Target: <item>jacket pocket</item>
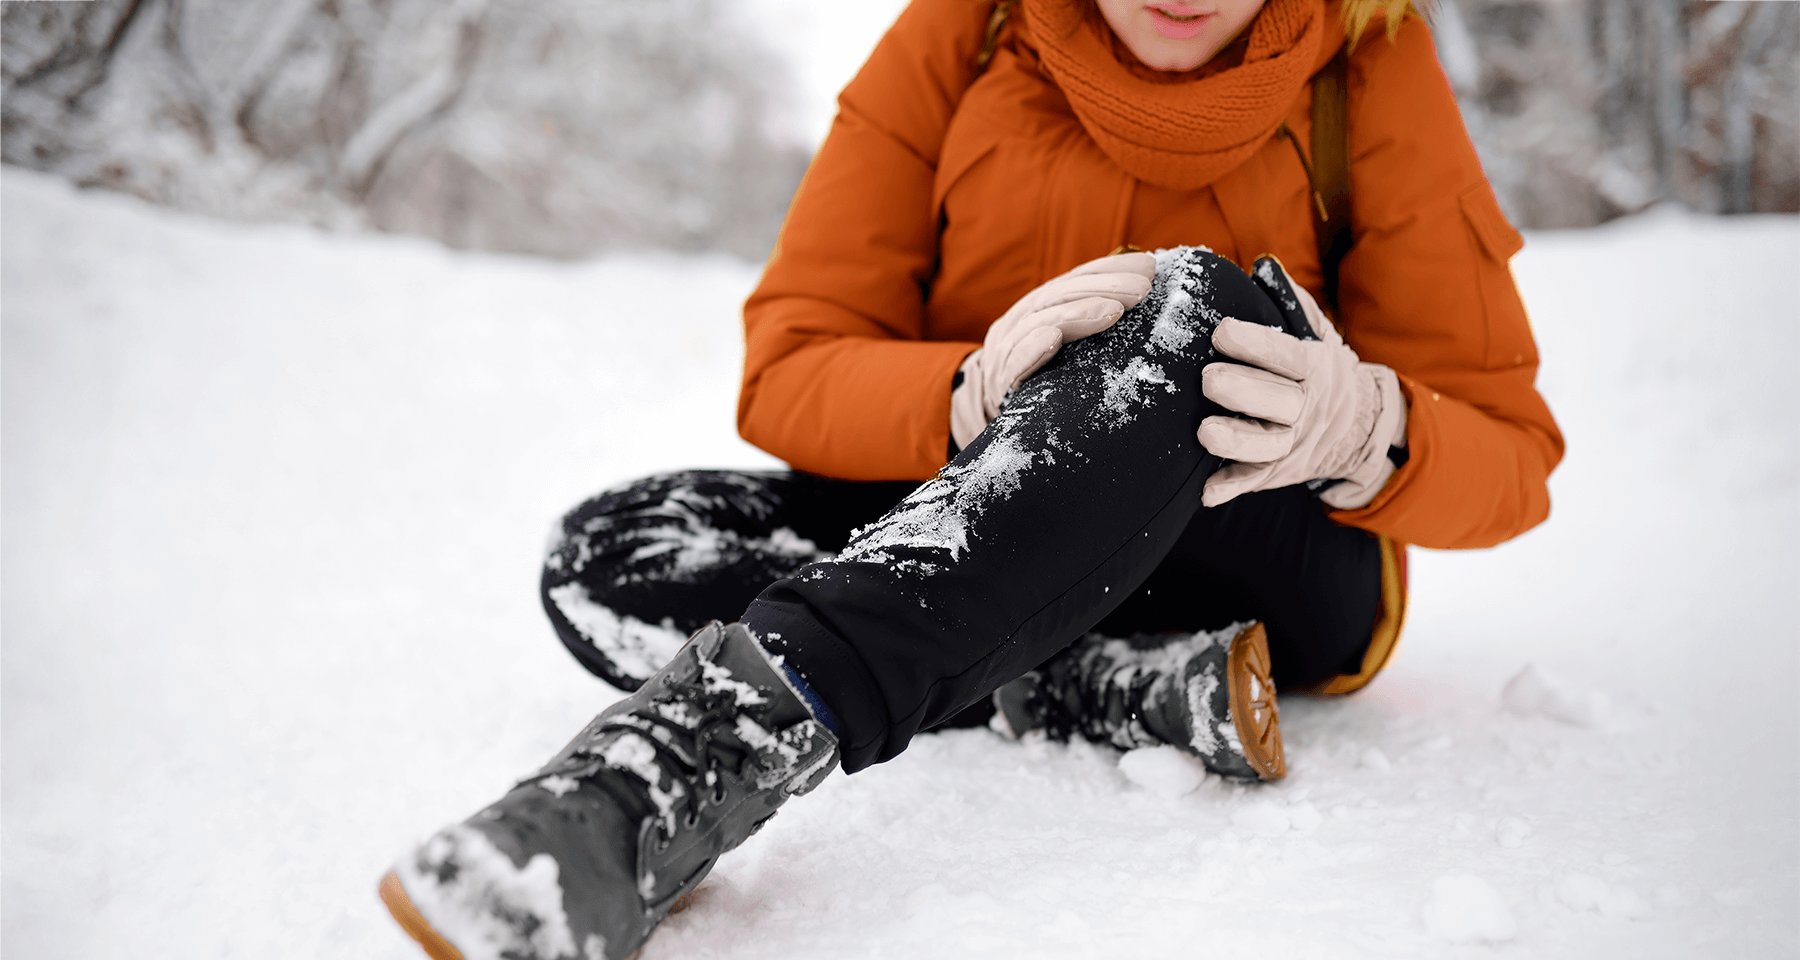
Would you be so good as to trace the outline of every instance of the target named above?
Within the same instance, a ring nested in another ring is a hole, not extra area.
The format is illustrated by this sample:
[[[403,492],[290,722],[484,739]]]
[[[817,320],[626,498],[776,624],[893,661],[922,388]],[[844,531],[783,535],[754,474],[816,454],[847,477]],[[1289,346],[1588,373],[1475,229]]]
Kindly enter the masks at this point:
[[[1505,263],[1523,247],[1523,237],[1507,220],[1489,184],[1485,181],[1460,194],[1459,203],[1465,219],[1486,253],[1492,259]]]
[[[1489,184],[1484,181],[1459,195],[1459,206],[1472,237],[1477,289],[1481,297],[1485,331],[1483,363],[1487,370],[1505,370],[1537,365],[1538,355],[1527,316],[1510,269],[1510,260],[1523,246],[1523,237],[1505,217]]]
[[[973,128],[979,124],[971,123],[966,111],[959,111],[953,118],[941,150],[933,182],[932,205],[935,217],[942,218],[949,193],[961,180],[998,146],[1001,139]]]
[[[1019,141],[998,134],[987,125],[967,122],[966,111],[959,111],[941,151],[932,189],[933,226],[937,235],[937,257],[928,282],[928,313],[932,318],[930,330],[960,330],[980,315],[990,322],[1010,303],[999,289],[1014,273],[1005,262],[1008,256],[1019,257],[1036,247],[1030,240],[1030,219],[1019,216],[1018,204],[1007,200],[1014,194],[1001,167]],[[945,338],[969,338],[966,330],[959,334],[944,333]]]

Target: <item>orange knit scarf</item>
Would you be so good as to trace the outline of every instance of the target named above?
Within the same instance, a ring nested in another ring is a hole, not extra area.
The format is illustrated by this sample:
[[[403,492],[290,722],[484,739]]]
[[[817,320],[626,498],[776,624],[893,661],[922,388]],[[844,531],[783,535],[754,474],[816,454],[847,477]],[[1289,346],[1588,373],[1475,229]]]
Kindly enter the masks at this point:
[[[1081,4],[1063,0],[1023,0],[1032,45],[1037,48],[1044,70],[1064,94],[1085,130],[1114,162],[1142,181],[1184,191],[1204,187],[1247,159],[1273,134],[1312,73],[1323,32],[1323,0],[1269,0],[1250,27],[1242,64],[1186,83],[1160,83],[1137,76],[1113,55],[1104,24],[1091,24]]]

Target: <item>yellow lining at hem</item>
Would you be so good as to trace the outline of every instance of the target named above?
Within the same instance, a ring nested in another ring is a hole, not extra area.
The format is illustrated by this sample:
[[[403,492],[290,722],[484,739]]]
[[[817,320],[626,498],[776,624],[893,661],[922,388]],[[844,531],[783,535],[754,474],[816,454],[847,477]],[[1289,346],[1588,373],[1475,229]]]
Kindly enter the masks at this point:
[[[1384,536],[1379,538],[1382,565],[1381,588],[1381,608],[1371,634],[1371,640],[1358,673],[1338,676],[1303,692],[1327,695],[1340,695],[1352,693],[1367,685],[1387,664],[1396,648],[1403,624],[1407,598],[1404,547]]]

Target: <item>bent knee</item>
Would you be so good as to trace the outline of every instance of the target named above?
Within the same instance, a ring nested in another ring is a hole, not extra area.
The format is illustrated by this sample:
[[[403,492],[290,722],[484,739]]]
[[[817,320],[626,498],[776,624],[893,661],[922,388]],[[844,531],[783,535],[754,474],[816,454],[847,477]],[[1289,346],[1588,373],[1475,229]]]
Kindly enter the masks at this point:
[[[618,486],[586,500],[564,515],[552,528],[543,563],[540,592],[550,617],[578,618],[570,609],[589,609],[590,603],[653,624],[669,619],[686,624],[690,600],[759,589],[768,582],[817,557],[817,547],[771,526],[780,513],[777,492],[766,475],[735,471],[684,471],[655,475]],[[707,603],[706,614],[717,616],[716,603]]]
[[[1180,341],[1185,353],[1211,359],[1211,334],[1221,321],[1227,318],[1280,327],[1283,320],[1278,308],[1251,276],[1231,260],[1208,249],[1189,246],[1164,251],[1158,255],[1157,280],[1150,297],[1159,299],[1149,331],[1147,347],[1154,351],[1160,340]],[[1178,321],[1196,336],[1185,337],[1170,324]]]
[[[1278,308],[1247,273],[1230,260],[1204,247],[1184,246],[1158,252],[1156,274],[1150,291],[1111,328],[1093,339],[1091,346],[1079,340],[1071,349],[1072,360],[1102,363],[1125,373],[1134,373],[1141,379],[1161,370],[1173,374],[1180,367],[1182,380],[1196,368],[1215,359],[1211,338],[1219,323],[1228,317],[1277,327],[1283,322]]]
[[[697,522],[696,510],[723,501],[723,491],[733,488],[732,475],[722,471],[684,471],[647,476],[607,489],[577,504],[552,525],[545,550],[544,569],[547,580],[554,577],[593,579],[588,570],[596,565],[612,566],[655,545],[657,539],[691,530]]]

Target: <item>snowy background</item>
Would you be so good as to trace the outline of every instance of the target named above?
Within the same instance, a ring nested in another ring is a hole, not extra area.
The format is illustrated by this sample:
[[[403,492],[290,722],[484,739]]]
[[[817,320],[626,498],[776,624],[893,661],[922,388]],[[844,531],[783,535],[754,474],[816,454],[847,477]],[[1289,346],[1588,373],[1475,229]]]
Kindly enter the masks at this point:
[[[0,953],[17,958],[417,958],[373,895],[378,874],[416,838],[483,805],[615,696],[564,654],[536,607],[538,553],[553,518],[596,488],[656,469],[771,462],[736,439],[731,418],[741,355],[736,311],[759,266],[727,255],[652,253],[572,263],[449,251],[431,241],[202,219],[7,166],[0,174],[0,489],[0,643]],[[1800,436],[1790,384],[1800,359],[1800,315],[1792,291],[1800,228],[1794,216],[1709,218],[1663,206],[1593,231],[1533,234],[1515,264],[1546,359],[1542,384],[1572,441],[1549,524],[1494,552],[1414,553],[1414,608],[1394,666],[1352,699],[1283,701],[1291,777],[1270,787],[1231,787],[1164,755],[1007,743],[979,730],[923,738],[901,758],[797,801],[708,880],[701,899],[654,938],[644,958],[1268,956],[1781,957],[1800,955],[1800,649]],[[896,6],[767,4],[785,7],[795,128],[821,130],[830,97]]]

